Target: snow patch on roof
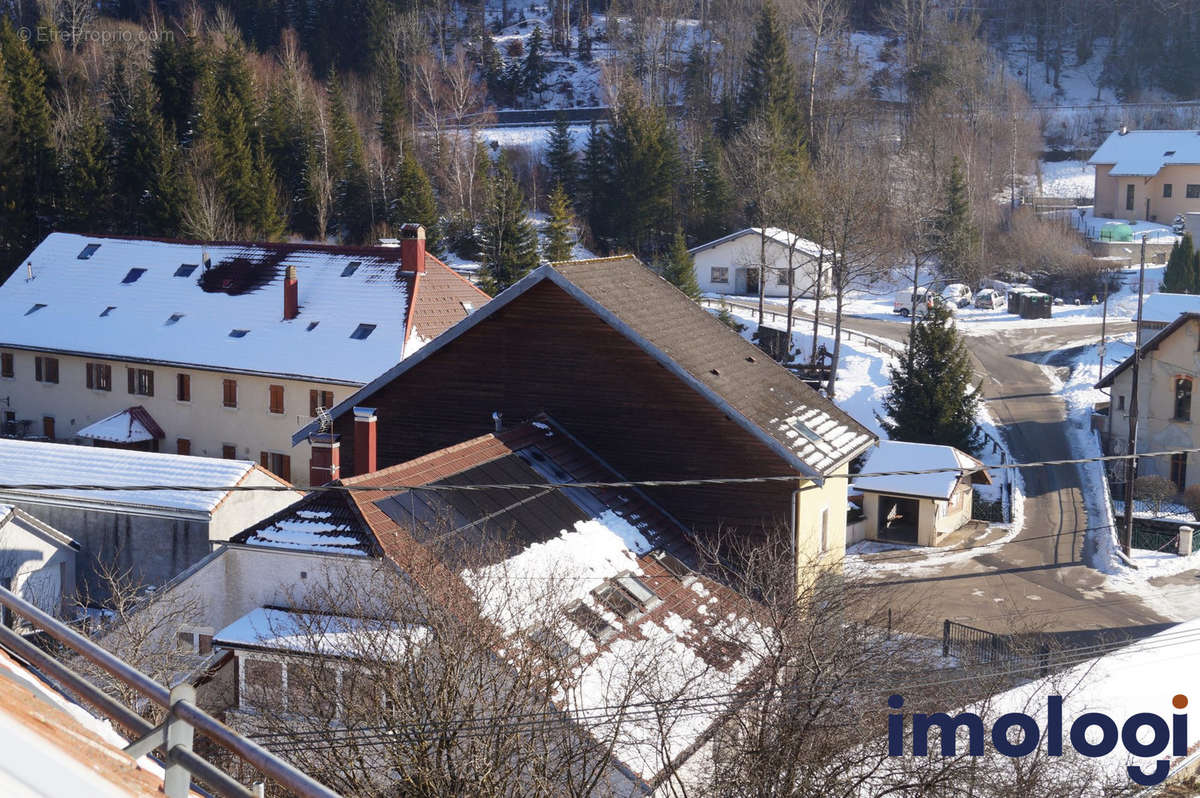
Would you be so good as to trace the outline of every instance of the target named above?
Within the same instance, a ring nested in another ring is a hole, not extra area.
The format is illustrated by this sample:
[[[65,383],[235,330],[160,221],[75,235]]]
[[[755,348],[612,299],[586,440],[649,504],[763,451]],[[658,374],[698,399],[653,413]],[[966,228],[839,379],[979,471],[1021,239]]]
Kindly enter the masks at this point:
[[[212,642],[230,647],[251,647],[310,654],[345,657],[385,654],[394,658],[402,656],[411,644],[423,638],[428,629],[418,626],[405,626],[393,621],[384,621],[342,616],[299,612],[261,607],[253,610],[216,633]]]
[[[77,433],[79,437],[118,443],[133,443],[153,440],[155,436],[137,419],[132,415],[129,409],[125,409],[98,421],[81,429]]]
[[[237,485],[255,465],[246,461],[155,453],[0,438],[0,484],[94,485],[130,489],[101,491],[65,488],[37,491],[37,495],[65,496],[118,505],[123,504],[193,511],[211,512],[228,492],[223,490],[206,491],[184,490],[137,490],[135,486],[203,486],[225,487]]]
[[[959,481],[965,474],[983,469],[981,462],[951,446],[893,441],[881,441],[868,457],[859,476],[853,482],[855,489],[934,498],[948,500]],[[926,470],[955,469],[928,474],[869,476],[874,473]]]
[[[1112,165],[1110,176],[1153,176],[1166,166],[1174,164],[1200,164],[1200,130],[1141,130],[1125,132],[1113,131],[1087,163],[1091,165]]]
[[[1200,313],[1200,295],[1195,295],[1159,292],[1147,295],[1144,299],[1142,312],[1143,322],[1169,324],[1185,313]]]

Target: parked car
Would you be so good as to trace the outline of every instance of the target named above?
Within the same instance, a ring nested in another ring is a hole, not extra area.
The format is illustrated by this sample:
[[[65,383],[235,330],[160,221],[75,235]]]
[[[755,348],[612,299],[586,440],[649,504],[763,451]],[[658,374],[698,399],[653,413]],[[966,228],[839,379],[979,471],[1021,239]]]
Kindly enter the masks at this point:
[[[974,304],[976,308],[987,309],[991,310],[1006,307],[1006,298],[1003,293],[994,289],[989,288],[979,291],[975,296]]]
[[[918,316],[922,316],[927,312],[930,299],[928,289],[922,286],[917,288],[915,292],[911,289],[902,289],[897,292],[894,299],[893,312],[905,317],[909,316],[915,301]]]
[[[950,305],[957,307],[969,307],[973,298],[971,290],[967,285],[960,283],[954,283],[946,286],[941,293],[942,298]]]

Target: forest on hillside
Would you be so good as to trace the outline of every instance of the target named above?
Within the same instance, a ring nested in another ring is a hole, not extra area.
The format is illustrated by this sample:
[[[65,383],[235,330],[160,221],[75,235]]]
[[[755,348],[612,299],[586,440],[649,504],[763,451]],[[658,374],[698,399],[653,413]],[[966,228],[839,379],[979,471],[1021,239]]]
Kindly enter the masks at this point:
[[[8,0],[0,30],[0,264],[6,274],[51,230],[222,240],[244,238],[372,243],[411,219],[426,223],[434,250],[483,261],[492,289],[502,288],[539,260],[569,252],[568,235],[602,253],[633,251],[652,263],[668,260],[677,243],[707,240],[746,224],[789,228],[867,263],[935,252],[965,278],[1036,236],[1016,237],[1004,201],[1043,145],[1019,84],[1006,73],[996,45],[1025,36],[1051,65],[1086,57],[1103,42],[1112,85],[1130,94],[1150,84],[1188,95],[1200,81],[1195,15],[1148,0],[1092,3],[987,2],[969,5],[915,0],[802,0],[774,5],[760,0],[558,0],[524,5],[517,0],[255,0],[235,3],[54,0]],[[480,135],[495,107],[553,107],[554,85],[583,68],[596,74],[597,102],[609,109],[580,143],[561,121],[542,149],[488,147]],[[1170,71],[1149,55],[1148,30],[1176,43]],[[540,248],[526,213],[547,210],[552,241]],[[866,53],[855,31],[873,31],[879,46]],[[1133,13],[1144,25],[1116,24]]]

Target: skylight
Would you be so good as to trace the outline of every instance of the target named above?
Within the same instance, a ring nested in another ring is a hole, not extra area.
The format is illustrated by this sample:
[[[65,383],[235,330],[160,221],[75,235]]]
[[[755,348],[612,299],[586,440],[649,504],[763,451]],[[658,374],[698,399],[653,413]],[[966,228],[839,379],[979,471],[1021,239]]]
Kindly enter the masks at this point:
[[[164,324],[171,325],[175,324],[183,318],[185,314],[179,313],[173,313]]]
[[[804,423],[798,420],[792,420],[790,424],[801,436],[814,443],[822,442],[822,438]]]
[[[369,337],[376,328],[377,325],[361,323],[358,326],[350,336],[352,339],[359,340],[363,340]]]
[[[198,268],[198,264],[181,264],[174,273],[174,276],[179,277],[188,277]]]
[[[81,260],[87,260],[100,248],[100,244],[91,243],[86,245],[78,255],[77,258]]]
[[[695,576],[691,570],[683,562],[673,555],[663,550],[658,550],[651,555],[670,573],[677,578],[686,583],[694,580]]]
[[[580,603],[567,611],[567,615],[577,624],[595,638],[604,640],[616,633],[617,629],[595,611],[583,604]]]
[[[633,575],[626,575],[616,578],[616,583],[626,592],[633,597],[643,610],[659,602],[658,597],[641,579]]]
[[[594,594],[600,604],[611,611],[619,617],[628,620],[639,614],[639,607],[632,597],[619,587],[613,584],[605,584],[596,590]]]
[[[306,331],[309,332],[313,331],[318,325],[320,321],[312,321],[307,326]]]
[[[105,317],[109,316],[112,311],[116,309],[116,306],[107,306],[104,311],[103,310],[99,317]]]
[[[461,304],[465,312],[468,314],[472,313],[474,311],[474,307],[473,303],[465,301],[461,301]]]
[[[246,329],[234,329],[230,331],[229,336],[231,338],[244,338],[250,331]]]
[[[1177,153],[1173,150],[1172,150],[1164,152],[1163,158],[1164,157],[1168,157],[1173,156]]]
[[[146,271],[146,269],[134,267],[136,268],[131,268],[122,281],[122,284],[131,284],[137,281]]]
[[[354,274],[361,264],[361,261],[352,261],[342,271],[340,276],[347,277]]]
[[[32,314],[47,306],[43,303],[36,303],[23,315],[27,316]]]

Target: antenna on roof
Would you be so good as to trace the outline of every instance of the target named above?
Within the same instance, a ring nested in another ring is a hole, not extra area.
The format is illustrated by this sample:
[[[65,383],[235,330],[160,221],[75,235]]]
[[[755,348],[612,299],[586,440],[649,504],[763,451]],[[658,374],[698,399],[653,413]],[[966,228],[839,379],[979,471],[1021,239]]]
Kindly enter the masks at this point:
[[[34,276],[32,264],[31,260],[27,262],[27,281],[33,280]]]
[[[209,270],[212,266],[211,259],[208,253],[206,248],[202,248],[202,261],[203,267],[205,271]]]
[[[328,409],[322,406],[318,406],[316,409],[317,416],[321,432],[325,433],[331,430],[333,421],[332,417]]]

